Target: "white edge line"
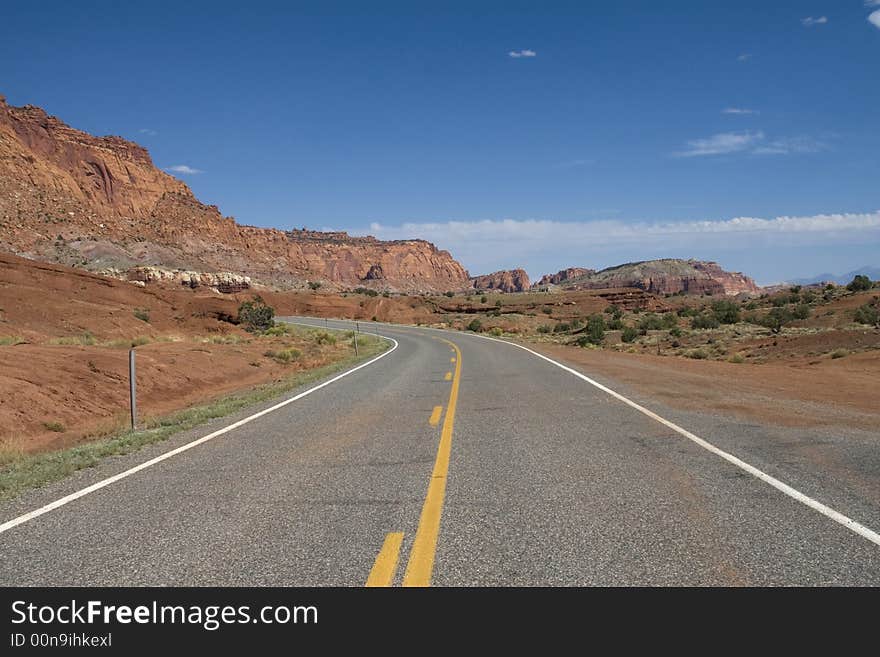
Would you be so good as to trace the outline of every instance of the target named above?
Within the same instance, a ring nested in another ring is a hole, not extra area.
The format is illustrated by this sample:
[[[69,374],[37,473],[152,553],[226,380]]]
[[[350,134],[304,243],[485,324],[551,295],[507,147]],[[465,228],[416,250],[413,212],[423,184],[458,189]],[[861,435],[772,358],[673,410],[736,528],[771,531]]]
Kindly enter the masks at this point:
[[[0,524],[0,534],[116,482],[231,431],[300,399],[378,361],[396,350],[400,343],[387,336],[380,336],[394,343],[391,348],[374,358],[277,404],[204,436],[115,475],[59,499],[44,506]]]
[[[513,346],[524,350],[574,375],[656,421],[662,424],[707,450],[773,487],[784,494],[818,512],[875,544],[880,546],[880,534],[818,501],[804,494],[787,484],[764,472],[657,414],[600,383],[573,369],[522,345],[512,342],[475,334],[473,336]]]

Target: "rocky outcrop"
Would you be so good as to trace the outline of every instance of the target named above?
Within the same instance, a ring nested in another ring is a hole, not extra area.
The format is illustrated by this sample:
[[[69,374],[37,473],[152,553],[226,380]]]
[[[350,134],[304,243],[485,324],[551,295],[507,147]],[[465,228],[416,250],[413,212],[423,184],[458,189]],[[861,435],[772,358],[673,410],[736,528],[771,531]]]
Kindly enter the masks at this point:
[[[371,237],[352,237],[343,232],[285,231],[244,226],[220,214],[218,207],[201,203],[184,183],[155,167],[147,150],[120,137],[95,137],[74,129],[36,106],[12,107],[0,95],[0,249],[32,258],[95,269],[117,268],[123,270],[144,266],[202,272],[231,272],[277,288],[301,287],[316,280],[341,288],[366,282],[375,287],[409,292],[459,290],[469,287],[468,273],[450,254],[423,240],[381,241]]]
[[[561,270],[555,274],[546,274],[538,281],[531,286],[534,287],[541,287],[549,285],[559,285],[571,280],[585,276],[594,273],[596,270],[577,267],[573,267]]]
[[[500,271],[471,278],[472,287],[478,290],[493,290],[505,292],[520,292],[528,290],[530,286],[528,275],[524,270],[520,269]]]
[[[752,294],[760,291],[752,279],[739,272],[726,272],[717,263],[693,260],[662,259],[625,264],[567,279],[563,287],[577,289],[597,289],[636,288],[655,294],[722,295]]]

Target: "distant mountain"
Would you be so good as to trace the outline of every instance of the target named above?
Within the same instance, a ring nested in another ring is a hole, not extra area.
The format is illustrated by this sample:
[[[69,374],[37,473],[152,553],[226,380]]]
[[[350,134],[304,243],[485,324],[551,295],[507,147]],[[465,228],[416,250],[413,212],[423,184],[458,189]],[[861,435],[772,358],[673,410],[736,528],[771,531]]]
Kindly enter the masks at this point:
[[[837,275],[829,273],[824,273],[813,277],[796,279],[788,281],[793,284],[806,285],[817,283],[831,282],[842,285],[851,282],[855,276],[860,275],[866,276],[872,280],[880,280],[880,267],[865,266],[847,273]]]
[[[551,280],[555,276],[561,277],[560,285],[565,289],[639,288],[655,294],[671,294],[680,293],[696,295],[706,294],[717,295],[755,294],[760,290],[753,280],[742,273],[725,271],[716,262],[674,259],[659,259],[624,264],[597,271],[582,268],[583,274],[571,276],[560,276],[564,271],[540,280]]]

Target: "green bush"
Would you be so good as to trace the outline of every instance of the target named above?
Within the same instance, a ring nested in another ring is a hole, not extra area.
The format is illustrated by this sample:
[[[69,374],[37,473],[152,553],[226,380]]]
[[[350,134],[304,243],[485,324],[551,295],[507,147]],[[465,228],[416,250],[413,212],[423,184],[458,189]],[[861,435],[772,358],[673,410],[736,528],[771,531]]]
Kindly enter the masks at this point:
[[[860,306],[855,312],[854,317],[854,322],[875,326],[880,326],[880,310],[868,304]]]
[[[682,336],[682,331],[679,327],[675,326],[675,327],[671,328],[669,332],[670,336],[675,337],[677,338]]]
[[[685,354],[688,358],[695,359],[704,359],[708,358],[708,353],[703,349],[699,348],[690,350]]]
[[[474,318],[467,326],[467,330],[475,332],[480,332],[482,328],[482,322],[478,318]]]
[[[680,307],[676,312],[679,317],[694,317],[699,314],[696,308],[688,306]]]
[[[375,297],[379,295],[378,291],[364,287],[359,287],[354,289],[354,292],[358,294],[363,294],[371,297]],[[447,293],[447,296],[452,296],[452,293]]]
[[[43,424],[44,428],[50,431],[55,432],[61,433],[66,431],[66,427],[62,423],[55,421],[51,422],[44,422]]]
[[[448,291],[444,293],[446,297],[451,298],[454,296],[454,292],[450,291]]]
[[[719,327],[720,323],[714,314],[708,314],[708,313],[693,317],[691,321],[691,327],[694,329],[714,329]]]
[[[801,298],[802,302],[808,304],[813,303],[816,299],[816,293],[812,290],[806,290],[801,293]]]
[[[491,335],[496,336],[494,337],[499,337],[503,335],[503,330],[499,327],[493,327],[490,331]]]
[[[795,306],[791,313],[793,318],[799,320],[804,320],[810,317],[811,311],[810,307],[806,304],[800,304]]]
[[[243,325],[247,331],[252,332],[264,331],[274,326],[274,320],[275,312],[273,308],[265,303],[259,295],[252,300],[244,302],[238,307],[238,322]]]
[[[536,330],[539,333],[545,334],[550,333],[554,330],[553,329],[552,327],[548,325],[539,325]]]
[[[622,330],[624,327],[623,321],[619,318],[613,318],[607,324],[609,330]]]
[[[758,323],[763,326],[770,329],[776,334],[788,323],[793,320],[793,315],[789,309],[784,307],[774,307],[763,317],[758,319]]]
[[[630,343],[634,341],[639,335],[638,330],[633,327],[627,326],[622,330],[621,340],[626,343]]]
[[[313,281],[308,283],[309,288],[312,290],[317,290],[322,286],[321,282]]]
[[[638,326],[641,331],[656,330],[660,330],[664,328],[664,319],[658,315],[653,313],[649,313],[640,320]]]
[[[271,350],[264,352],[264,355],[277,361],[278,362],[286,364],[297,359],[302,355],[300,350],[293,348],[290,348],[278,351],[273,351]]]
[[[135,309],[132,314],[138,319],[149,324],[150,320],[150,315],[148,309]]]
[[[502,306],[502,302],[499,298],[499,300],[496,300],[495,305],[496,308],[501,308]]]
[[[547,315],[551,315],[552,313],[552,308],[547,307],[543,307],[545,308],[542,308],[542,312]]]
[[[480,301],[483,304],[487,303],[488,298],[486,297],[488,296],[485,295],[481,296]]]
[[[856,275],[852,281],[846,286],[849,291],[866,291],[872,289],[873,284],[869,277],[864,275]]]
[[[733,301],[724,299],[713,302],[711,306],[715,319],[721,324],[734,324],[740,321],[740,309],[738,304]]]
[[[604,340],[605,328],[605,322],[603,316],[598,314],[595,314],[590,316],[587,322],[585,336],[590,343],[600,345]]]
[[[570,324],[562,322],[556,325],[553,330],[555,334],[556,333],[568,332],[571,328]]]

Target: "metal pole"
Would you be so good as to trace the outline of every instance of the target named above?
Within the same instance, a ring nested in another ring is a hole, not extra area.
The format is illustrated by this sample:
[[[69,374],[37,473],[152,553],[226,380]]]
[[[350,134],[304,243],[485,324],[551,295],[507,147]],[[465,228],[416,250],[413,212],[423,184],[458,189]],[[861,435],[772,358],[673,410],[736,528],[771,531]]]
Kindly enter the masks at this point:
[[[130,406],[131,426],[132,430],[136,429],[137,418],[136,395],[136,377],[135,354],[135,350],[130,348],[129,355],[129,368],[130,390]]]
[[[358,337],[356,333],[353,337],[354,346],[356,357],[359,357],[358,348]]]
[[[359,333],[359,322],[356,321],[356,332]]]

